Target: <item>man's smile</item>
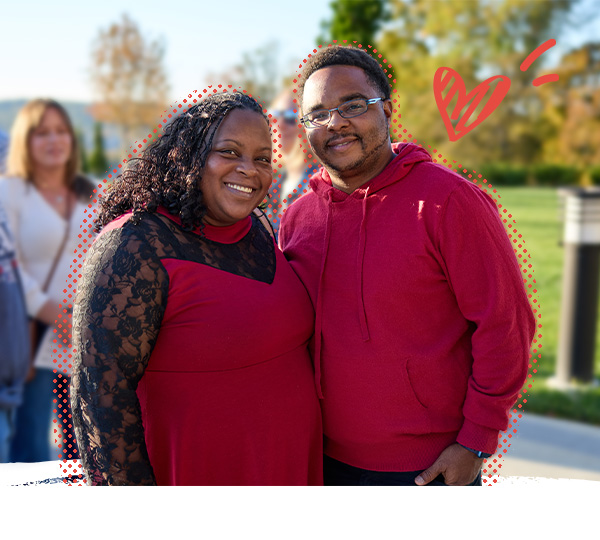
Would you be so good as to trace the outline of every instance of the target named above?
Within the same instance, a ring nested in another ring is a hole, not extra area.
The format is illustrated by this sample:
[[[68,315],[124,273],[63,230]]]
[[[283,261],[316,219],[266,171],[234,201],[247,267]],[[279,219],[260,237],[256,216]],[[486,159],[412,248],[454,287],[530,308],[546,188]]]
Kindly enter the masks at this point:
[[[330,149],[341,151],[346,149],[353,143],[359,141],[359,137],[355,136],[345,136],[343,137],[336,137],[327,142],[326,147]]]

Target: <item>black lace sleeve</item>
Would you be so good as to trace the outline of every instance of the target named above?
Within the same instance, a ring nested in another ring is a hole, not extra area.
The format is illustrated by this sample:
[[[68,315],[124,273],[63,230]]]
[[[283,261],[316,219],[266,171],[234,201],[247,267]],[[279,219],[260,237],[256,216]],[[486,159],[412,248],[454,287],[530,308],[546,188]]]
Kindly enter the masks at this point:
[[[155,247],[145,238],[143,225],[126,224],[123,228],[109,231],[99,237],[90,250],[78,287],[73,316],[73,341],[74,357],[71,395],[73,419],[83,467],[90,485],[151,485],[156,483],[146,448],[140,408],[136,392],[137,385],[144,372],[158,335],[167,300],[168,276],[157,255]]]

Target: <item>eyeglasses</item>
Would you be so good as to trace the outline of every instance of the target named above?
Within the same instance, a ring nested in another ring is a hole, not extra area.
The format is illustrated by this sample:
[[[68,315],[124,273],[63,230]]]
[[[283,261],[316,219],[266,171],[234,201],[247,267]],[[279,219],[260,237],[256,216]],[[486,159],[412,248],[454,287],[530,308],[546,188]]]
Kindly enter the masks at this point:
[[[288,109],[284,110],[275,110],[271,111],[272,115],[283,120],[284,123],[292,125],[296,125],[298,122],[298,117],[296,113],[293,109]]]
[[[383,97],[369,99],[359,98],[348,101],[333,109],[320,109],[311,112],[301,118],[302,124],[308,129],[325,126],[329,124],[333,112],[337,110],[342,118],[352,118],[364,114],[368,109],[369,105],[385,99]]]

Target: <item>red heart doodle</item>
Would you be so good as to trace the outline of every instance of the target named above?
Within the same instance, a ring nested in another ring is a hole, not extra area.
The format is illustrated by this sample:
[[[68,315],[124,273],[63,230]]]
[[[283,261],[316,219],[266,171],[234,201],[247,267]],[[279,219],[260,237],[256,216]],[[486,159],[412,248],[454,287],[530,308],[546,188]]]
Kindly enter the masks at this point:
[[[439,67],[435,74],[433,84],[435,99],[449,136],[450,141],[456,141],[473,129],[487,118],[496,108],[508,92],[511,83],[510,78],[502,75],[497,75],[489,78],[478,85],[467,95],[463,79],[455,70],[447,67]],[[484,100],[488,100],[472,122],[467,126],[468,121],[479,106]],[[447,109],[456,94],[458,94],[456,104],[449,115]],[[451,120],[459,120],[457,124],[453,126]],[[461,111],[469,104],[465,112],[461,116]],[[492,83],[497,80],[499,81],[492,89]],[[448,88],[446,95],[441,95]]]

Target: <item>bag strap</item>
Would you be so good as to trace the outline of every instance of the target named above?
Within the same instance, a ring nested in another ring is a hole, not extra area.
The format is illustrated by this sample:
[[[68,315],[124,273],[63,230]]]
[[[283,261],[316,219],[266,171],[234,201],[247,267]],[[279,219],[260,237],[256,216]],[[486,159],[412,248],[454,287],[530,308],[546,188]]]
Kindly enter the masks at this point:
[[[70,191],[67,198],[67,222],[64,235],[62,241],[56,254],[46,279],[42,288],[43,293],[47,292],[48,287],[54,275],[59,261],[64,251],[68,238],[70,230],[72,213],[72,194]]]

